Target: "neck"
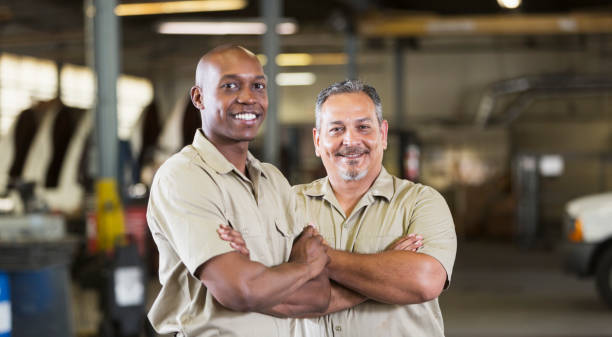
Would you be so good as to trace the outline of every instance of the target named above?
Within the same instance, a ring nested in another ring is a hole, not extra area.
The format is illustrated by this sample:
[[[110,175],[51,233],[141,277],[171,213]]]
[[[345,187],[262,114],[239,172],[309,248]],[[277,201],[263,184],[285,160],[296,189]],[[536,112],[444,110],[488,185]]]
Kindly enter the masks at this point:
[[[248,149],[248,142],[239,142],[241,143],[227,144],[215,144],[218,150],[223,154],[225,158],[229,161],[241,172],[246,175],[246,164]]]
[[[346,216],[348,217],[358,202],[369,189],[370,188],[380,172],[380,171],[375,175],[367,175],[362,179],[354,181],[349,181],[345,180],[340,177],[333,177],[329,176],[330,183],[336,197]]]
[[[204,134],[209,141],[218,149],[225,158],[229,161],[241,172],[246,175],[246,164],[248,149],[249,141],[225,141],[221,139],[210,137],[204,129],[203,130]]]

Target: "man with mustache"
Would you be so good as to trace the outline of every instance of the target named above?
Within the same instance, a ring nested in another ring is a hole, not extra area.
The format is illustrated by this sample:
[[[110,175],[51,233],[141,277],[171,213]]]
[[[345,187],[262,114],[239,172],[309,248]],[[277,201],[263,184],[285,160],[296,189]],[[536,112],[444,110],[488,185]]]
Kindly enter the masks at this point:
[[[147,214],[148,224],[159,251],[159,276],[162,288],[149,313],[150,322],[159,333],[181,336],[289,336],[292,321],[274,316],[298,315],[325,310],[329,303],[330,285],[324,269],[329,260],[323,238],[308,226],[294,243],[296,224],[293,200],[289,184],[274,166],[260,162],[248,152],[248,144],[256,135],[267,111],[266,77],[255,54],[239,46],[221,46],[207,53],[199,61],[196,72],[196,84],[191,90],[192,101],[201,113],[203,127],[197,131],[193,143],[166,161],[156,173],[151,189]],[[216,234],[220,224],[240,231],[250,249],[250,258],[234,250]]]
[[[350,80],[334,84],[321,91],[316,100],[316,127],[312,130],[316,156],[321,157],[328,176],[308,184],[294,187],[298,202],[297,208],[305,213],[307,220],[317,224],[320,232],[331,248],[327,252],[331,260],[326,268],[332,283],[331,300],[324,316],[304,319],[297,322],[299,336],[347,336],[354,337],[389,336],[444,336],[443,320],[437,298],[450,281],[456,250],[456,238],[452,217],[444,198],[432,188],[392,176],[382,166],[383,153],[387,146],[388,122],[382,118],[382,103],[375,89],[359,81]],[[406,248],[406,235],[422,234],[422,246],[417,253]]]

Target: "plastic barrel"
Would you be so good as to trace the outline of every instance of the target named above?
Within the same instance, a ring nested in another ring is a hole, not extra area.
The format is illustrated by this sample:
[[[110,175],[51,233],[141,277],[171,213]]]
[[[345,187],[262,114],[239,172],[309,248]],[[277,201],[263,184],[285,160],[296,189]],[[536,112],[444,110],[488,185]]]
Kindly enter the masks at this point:
[[[65,265],[60,265],[29,271],[10,272],[13,323],[12,333],[11,337],[47,336],[60,337],[73,337],[72,321],[69,298],[69,282],[68,273]]]
[[[9,278],[7,273],[0,271],[0,337],[10,337],[11,335],[12,318],[11,313],[10,291],[9,282]]]

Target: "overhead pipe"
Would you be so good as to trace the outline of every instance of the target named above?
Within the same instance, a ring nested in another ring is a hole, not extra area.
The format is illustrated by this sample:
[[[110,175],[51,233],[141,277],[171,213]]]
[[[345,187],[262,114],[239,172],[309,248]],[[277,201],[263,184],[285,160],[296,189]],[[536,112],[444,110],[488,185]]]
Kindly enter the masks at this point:
[[[402,14],[388,14],[383,12],[363,17],[359,20],[358,26],[359,34],[365,37],[409,37],[444,36],[519,35],[548,35],[593,34],[612,33],[612,14],[606,13],[547,14],[529,14],[462,16],[417,15],[408,13]]]
[[[554,74],[550,75],[542,75],[522,77],[498,82],[489,86],[482,97],[475,118],[475,124],[481,127],[485,127],[492,124],[500,124],[507,125],[514,121],[529,106],[531,102],[538,98],[556,93],[579,92],[590,92],[597,91],[612,90],[612,76],[608,75],[587,75],[565,74]],[[520,95],[505,109],[502,117],[497,119],[491,118],[499,97],[515,94]]]

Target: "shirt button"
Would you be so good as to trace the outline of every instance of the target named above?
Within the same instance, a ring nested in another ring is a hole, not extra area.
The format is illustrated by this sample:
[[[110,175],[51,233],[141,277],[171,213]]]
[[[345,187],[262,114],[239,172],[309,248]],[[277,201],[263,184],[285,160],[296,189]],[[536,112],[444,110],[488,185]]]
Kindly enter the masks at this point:
[[[341,332],[342,330],[341,326],[336,326],[335,329],[337,332]]]

